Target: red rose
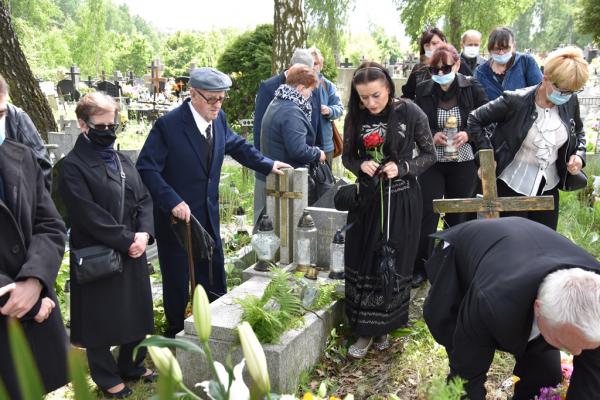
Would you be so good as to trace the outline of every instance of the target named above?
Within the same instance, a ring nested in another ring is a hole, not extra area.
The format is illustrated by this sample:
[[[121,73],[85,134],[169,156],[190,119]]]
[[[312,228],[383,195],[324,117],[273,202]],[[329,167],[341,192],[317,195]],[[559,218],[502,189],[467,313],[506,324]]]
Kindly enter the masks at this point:
[[[370,149],[375,148],[384,143],[384,138],[380,136],[378,131],[375,131],[363,137],[363,139],[364,145],[366,149]]]

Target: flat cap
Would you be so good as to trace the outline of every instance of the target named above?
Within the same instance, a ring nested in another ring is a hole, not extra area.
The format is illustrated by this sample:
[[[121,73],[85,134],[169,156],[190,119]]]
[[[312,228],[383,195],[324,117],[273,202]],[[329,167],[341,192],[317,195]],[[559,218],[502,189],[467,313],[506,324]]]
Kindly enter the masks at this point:
[[[229,90],[232,84],[230,77],[222,72],[210,67],[194,68],[190,74],[190,83],[193,88],[211,91],[220,91]]]

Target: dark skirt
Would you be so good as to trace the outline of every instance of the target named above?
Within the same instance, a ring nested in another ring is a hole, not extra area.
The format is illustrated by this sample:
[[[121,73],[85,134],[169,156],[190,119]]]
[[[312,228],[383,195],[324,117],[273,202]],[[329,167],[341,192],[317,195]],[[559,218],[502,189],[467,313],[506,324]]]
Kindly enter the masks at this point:
[[[421,192],[417,180],[412,177],[405,179],[397,179],[392,182],[390,208],[390,241],[396,252],[396,268],[397,280],[390,299],[386,302],[383,294],[382,277],[379,271],[378,252],[386,237],[388,194],[389,185],[385,184],[383,192],[384,222],[382,230],[381,213],[382,200],[379,187],[371,203],[358,211],[349,214],[348,221],[354,221],[354,225],[347,231],[345,248],[346,272],[345,295],[346,312],[350,327],[355,335],[367,337],[384,335],[407,324],[413,264],[417,250],[422,210]]]

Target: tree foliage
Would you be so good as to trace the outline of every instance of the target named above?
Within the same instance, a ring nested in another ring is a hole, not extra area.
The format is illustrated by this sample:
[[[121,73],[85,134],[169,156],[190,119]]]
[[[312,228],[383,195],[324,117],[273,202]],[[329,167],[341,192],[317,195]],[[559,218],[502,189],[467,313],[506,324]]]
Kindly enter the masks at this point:
[[[517,45],[520,49],[529,48],[541,51],[549,51],[562,44],[574,44],[582,47],[589,43],[592,39],[591,35],[579,33],[575,28],[576,12],[577,0],[535,0],[533,4],[514,21],[512,28],[515,34]]]
[[[414,41],[418,40],[422,31],[429,26],[437,26],[443,29],[449,42],[459,47],[461,34],[468,29],[476,29],[483,33],[484,40],[492,29],[499,25],[505,25],[509,24],[532,4],[534,0],[473,0],[469,1],[455,0],[394,0],[401,14],[401,19],[406,27],[406,31]]]
[[[600,2],[597,0],[578,0],[578,9],[576,21],[578,30],[585,34],[590,34],[595,42],[600,45]]]
[[[344,46],[345,28],[348,21],[348,16],[355,6],[355,0],[306,0],[304,4],[304,10],[307,21],[309,43],[313,43],[318,42],[320,50],[325,54],[331,53],[336,66],[340,64],[341,60],[341,54]]]
[[[386,62],[386,61],[392,64],[396,63],[400,58],[402,54],[401,48],[401,44],[396,37],[390,36],[387,35],[383,27],[370,22],[369,26],[369,30],[373,39],[374,39],[381,52],[381,54],[383,59],[378,61]]]
[[[218,62],[218,69],[232,76],[233,84],[229,93],[229,98],[223,106],[231,122],[251,117],[255,103],[255,97],[261,80],[267,79],[271,73],[271,61],[273,37],[273,25],[259,25],[255,30],[241,35],[225,50]]]

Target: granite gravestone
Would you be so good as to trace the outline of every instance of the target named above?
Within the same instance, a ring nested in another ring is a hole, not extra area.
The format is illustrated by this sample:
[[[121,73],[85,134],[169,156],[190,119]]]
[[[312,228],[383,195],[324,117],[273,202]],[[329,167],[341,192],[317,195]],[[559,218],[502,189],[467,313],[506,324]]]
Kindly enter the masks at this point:
[[[347,215],[347,211],[339,211],[333,208],[305,207],[312,217],[317,229],[317,269],[328,270],[330,265],[330,246],[337,229],[340,229],[346,225]]]

